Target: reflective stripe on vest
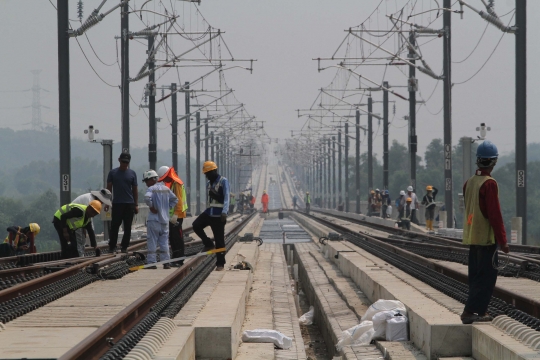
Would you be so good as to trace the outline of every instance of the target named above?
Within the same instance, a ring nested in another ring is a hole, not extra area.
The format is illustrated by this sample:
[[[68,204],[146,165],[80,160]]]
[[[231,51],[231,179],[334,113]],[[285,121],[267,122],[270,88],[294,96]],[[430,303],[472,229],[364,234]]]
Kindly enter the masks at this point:
[[[66,222],[68,226],[71,230],[74,230],[85,227],[91,220],[90,218],[86,219],[84,215],[88,206],[77,204],[71,203],[73,204],[68,204],[63,206],[56,212],[54,216],[60,220],[61,216],[62,215],[68,212],[74,208],[80,208],[83,212],[83,217],[78,217],[67,219]]]
[[[212,184],[208,184],[207,191],[208,194],[207,199],[206,207],[208,208],[212,207],[217,208],[223,208],[224,204],[218,202],[214,199],[209,196],[210,189],[212,188]],[[218,192],[223,180],[223,176],[220,176],[220,178],[218,182],[213,186],[215,191]]]
[[[463,232],[463,244],[470,245],[480,245],[485,246],[495,244],[495,240],[494,231],[490,224],[488,219],[484,217],[479,206],[479,202],[480,189],[485,182],[490,179],[495,181],[491,176],[485,176],[474,175],[467,181],[465,195],[464,229]]]

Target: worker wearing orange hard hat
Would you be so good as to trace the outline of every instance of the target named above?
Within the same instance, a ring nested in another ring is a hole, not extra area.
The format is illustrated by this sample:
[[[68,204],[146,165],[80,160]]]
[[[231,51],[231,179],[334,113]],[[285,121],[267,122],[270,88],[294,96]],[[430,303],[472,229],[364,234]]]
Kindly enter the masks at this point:
[[[216,163],[212,161],[206,161],[203,165],[203,172],[207,179],[207,207],[205,211],[199,215],[192,225],[194,231],[202,241],[204,245],[203,252],[211,250],[215,248],[225,248],[225,225],[227,221],[227,216],[229,208],[230,196],[230,189],[228,179],[218,173],[218,168]],[[223,271],[225,263],[225,252],[216,253],[216,271]],[[212,241],[206,234],[203,229],[210,226],[214,236],[215,246]]]
[[[75,232],[77,229],[84,228],[87,232],[90,239],[91,245],[96,251],[96,255],[98,255],[97,245],[94,231],[92,226],[91,219],[96,215],[100,214],[102,205],[100,201],[96,200],[92,200],[87,206],[73,203],[62,206],[54,215],[53,220],[53,224],[59,236],[62,258],[67,258],[78,257],[77,244]]]
[[[268,212],[269,196],[266,190],[263,190],[263,193],[261,198],[261,202],[263,206],[263,213],[267,213]]]

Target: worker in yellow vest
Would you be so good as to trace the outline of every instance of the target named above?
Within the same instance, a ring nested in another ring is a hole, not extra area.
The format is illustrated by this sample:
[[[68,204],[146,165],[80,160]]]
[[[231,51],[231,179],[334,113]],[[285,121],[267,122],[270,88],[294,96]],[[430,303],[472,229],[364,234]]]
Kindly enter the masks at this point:
[[[491,177],[491,173],[498,160],[498,149],[491,141],[485,140],[477,149],[477,162],[478,169],[472,177],[468,179],[463,188],[465,203],[464,222],[463,243],[470,246],[469,253],[468,273],[469,283],[469,293],[461,319],[464,324],[470,324],[474,322],[485,322],[493,319],[487,312],[489,303],[496,284],[498,269],[497,244],[504,253],[509,252],[504,224],[499,201],[497,182]]]
[[[53,224],[59,236],[61,248],[62,258],[65,259],[79,256],[77,249],[77,244],[75,230],[82,228],[86,229],[90,239],[91,245],[96,251],[96,255],[99,255],[94,231],[92,226],[91,219],[100,213],[102,204],[97,200],[92,200],[88,206],[73,203],[62,206],[54,215]]]

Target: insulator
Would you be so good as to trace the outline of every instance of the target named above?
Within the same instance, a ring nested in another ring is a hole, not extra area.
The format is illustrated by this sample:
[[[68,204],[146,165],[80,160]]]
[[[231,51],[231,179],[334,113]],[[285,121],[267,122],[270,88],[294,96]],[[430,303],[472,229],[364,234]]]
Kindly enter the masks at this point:
[[[479,14],[480,16],[501,30],[505,32],[507,32],[511,29],[505,25],[500,19],[492,15],[482,11],[480,11]]]
[[[83,4],[82,0],[79,0],[77,6],[78,17],[82,22],[83,14]]]
[[[97,24],[101,21],[103,17],[101,15],[97,15],[91,14],[88,18],[82,25],[81,27],[74,32],[76,37],[77,36],[81,36],[86,31]]]
[[[142,31],[132,32],[129,34],[132,36],[157,36],[158,34],[158,32],[157,31],[147,30],[140,30]]]
[[[418,27],[416,30],[417,33],[435,34],[439,34],[443,31],[441,30],[439,30],[425,27]]]

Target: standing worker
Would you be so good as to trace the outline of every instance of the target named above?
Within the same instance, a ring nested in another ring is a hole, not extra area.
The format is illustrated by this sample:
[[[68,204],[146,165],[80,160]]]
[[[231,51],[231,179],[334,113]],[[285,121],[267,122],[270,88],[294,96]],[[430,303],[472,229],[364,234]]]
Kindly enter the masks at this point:
[[[411,222],[416,223],[414,224],[419,225],[419,222],[417,218],[417,210],[419,207],[418,199],[416,193],[413,192],[414,190],[412,186],[408,186],[407,191],[407,197],[410,197],[412,200],[412,211]]]
[[[404,190],[401,190],[400,192],[400,196],[397,200],[396,198],[396,207],[398,211],[398,220],[402,218],[400,217],[403,217],[403,213],[406,203],[407,196]]]
[[[298,196],[296,195],[297,194],[293,195],[292,202],[293,200],[293,209],[296,209],[297,205]]]
[[[469,324],[476,322],[490,321],[494,319],[486,312],[496,283],[498,271],[495,267],[498,265],[497,244],[504,253],[509,253],[509,248],[498,196],[499,191],[497,182],[491,177],[491,173],[498,160],[498,149],[491,141],[486,140],[477,147],[477,163],[478,168],[473,176],[467,180],[463,187],[465,205],[463,243],[470,246],[469,251],[468,276],[469,284],[469,293],[461,319],[464,324]]]
[[[99,191],[92,191],[88,193],[83,194],[74,199],[71,203],[77,204],[84,205],[88,206],[91,201],[95,200],[99,201],[103,205],[105,205],[105,211],[108,211],[108,209],[111,205],[112,193],[107,189],[102,189]],[[86,232],[84,228],[79,229],[75,230],[77,249],[79,256],[83,257],[85,253],[86,236]],[[93,229],[93,218],[90,223]]]
[[[391,208],[391,200],[389,194],[389,190],[383,190],[381,194],[382,210],[382,216],[383,218],[387,218],[389,217],[387,213],[388,211],[387,212],[389,205]]]
[[[426,229],[434,232],[433,224],[435,217],[435,210],[436,206],[435,199],[438,193],[438,189],[433,186],[429,185],[426,188],[427,194],[423,196],[422,204],[426,206],[425,214],[426,224]]]
[[[305,205],[306,209],[306,213],[309,214],[310,210],[311,199],[309,191],[306,191],[305,197],[304,200]]]
[[[75,231],[81,228],[85,228],[88,233],[90,239],[91,245],[96,251],[96,255],[100,255],[96,242],[95,235],[92,227],[91,220],[94,216],[98,215],[101,211],[101,202],[97,200],[93,200],[88,205],[72,204],[68,204],[61,207],[54,215],[53,220],[53,224],[59,236],[61,248],[61,254],[63,259],[78,257]]]
[[[406,203],[403,210],[402,214],[400,218],[401,223],[401,227],[407,230],[410,230],[410,226],[411,220],[413,213],[413,209],[412,200],[409,196],[407,199],[406,197]]]
[[[182,226],[184,218],[186,218],[186,215],[188,207],[185,188],[183,182],[174,169],[167,166],[163,166],[158,169],[159,182],[163,182],[175,195],[178,199],[176,206],[170,211],[169,230],[169,241],[172,251],[172,258],[177,258],[185,256],[185,250]],[[175,267],[179,267],[183,265],[183,261],[170,263],[170,266]]]
[[[248,196],[250,200],[250,209],[253,210],[254,208],[254,206],[256,202],[256,198],[250,193]]]
[[[211,250],[215,248],[225,248],[225,226],[227,219],[227,215],[229,204],[229,183],[226,178],[218,174],[217,165],[212,161],[206,161],[203,165],[203,172],[207,179],[207,209],[197,217],[192,226],[194,231],[201,239],[204,245],[203,252]],[[225,252],[216,253],[216,271],[223,271],[225,263]],[[211,228],[214,236],[215,246],[203,230],[209,225]]]
[[[28,227],[15,226],[11,226],[7,228],[8,235],[6,237],[3,244],[0,245],[0,258],[18,255],[29,254],[36,253],[35,238],[40,233],[40,226],[36,223],[30,223]]]
[[[232,214],[234,213],[234,209],[236,204],[235,194],[233,193],[234,194],[230,194],[230,201],[228,214]]]
[[[119,230],[122,223],[124,232],[121,244],[121,252],[126,254],[131,238],[131,228],[134,214],[138,214],[138,192],[137,177],[135,172],[128,167],[131,159],[131,155],[127,153],[122,153],[119,158],[120,166],[110,171],[107,178],[107,189],[113,193],[111,226],[110,233],[109,248],[112,253],[116,250]]]
[[[145,194],[145,202],[148,206],[150,211],[147,220],[147,249],[148,247],[147,260],[148,264],[156,263],[156,257],[157,247],[159,244],[160,261],[170,260],[168,239],[169,231],[169,211],[175,207],[178,202],[176,195],[162,182],[158,182],[159,177],[156,171],[152,170],[148,170],[143,175],[143,180],[148,188]],[[170,264],[163,264],[163,269],[170,269]],[[147,268],[150,269],[157,269],[156,265]]]
[[[263,193],[261,198],[261,202],[263,206],[263,213],[267,213],[268,211],[269,196],[268,195],[266,190],[263,190]]]

